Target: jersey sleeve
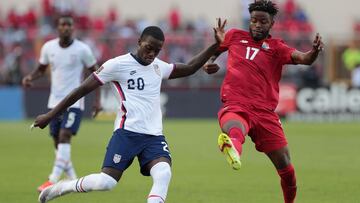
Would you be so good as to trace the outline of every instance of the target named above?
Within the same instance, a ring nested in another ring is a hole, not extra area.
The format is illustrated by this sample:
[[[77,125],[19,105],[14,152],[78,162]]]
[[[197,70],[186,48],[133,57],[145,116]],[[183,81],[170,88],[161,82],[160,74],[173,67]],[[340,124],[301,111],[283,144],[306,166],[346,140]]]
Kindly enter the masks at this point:
[[[162,79],[169,79],[169,77],[174,69],[175,68],[175,64],[170,64],[166,62],[159,60],[159,62],[158,63],[160,72]]]
[[[294,63],[291,56],[292,54],[296,49],[291,47],[290,47],[281,40],[278,44],[278,53],[280,58],[281,64],[294,64]]]
[[[89,68],[96,64],[96,59],[94,55],[89,46],[85,45],[83,50],[82,59],[83,63],[87,69],[88,68]]]
[[[47,65],[51,62],[49,62],[48,53],[48,45],[50,44],[46,43],[42,46],[40,53],[39,62],[39,63],[43,65]]]
[[[221,43],[218,49],[218,50],[222,52],[227,51],[230,45],[231,39],[233,35],[233,34],[235,31],[235,29],[233,29],[229,30],[228,32],[226,32],[224,41]]]
[[[115,59],[111,59],[107,61],[97,70],[93,74],[98,81],[102,84],[104,84],[108,82],[114,81],[115,79],[115,74],[117,69],[117,65],[114,60]]]

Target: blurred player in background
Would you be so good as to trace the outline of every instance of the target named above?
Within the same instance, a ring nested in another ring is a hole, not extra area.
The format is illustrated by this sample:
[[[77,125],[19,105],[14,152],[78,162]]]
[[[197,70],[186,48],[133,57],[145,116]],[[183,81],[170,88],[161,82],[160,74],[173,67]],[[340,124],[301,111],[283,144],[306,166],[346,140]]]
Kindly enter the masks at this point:
[[[276,5],[270,1],[262,0],[249,4],[250,20],[249,32],[237,29],[231,29],[226,33],[224,42],[220,45],[219,52],[210,61],[214,61],[218,55],[227,50],[228,52],[227,72],[221,88],[221,99],[223,106],[218,115],[220,127],[223,132],[219,135],[218,142],[220,150],[225,154],[227,160],[234,169],[239,169],[241,165],[240,158],[242,151],[242,145],[245,141],[245,136],[249,135],[258,151],[263,152],[268,156],[274,165],[281,179],[281,185],[283,192],[285,203],[290,203],[294,202],[296,194],[296,180],[294,168],[290,161],[290,157],[286,139],[278,116],[274,111],[278,103],[279,91],[279,81],[281,77],[282,70],[282,66],[286,64],[304,64],[309,65],[313,63],[324,46],[318,33],[313,42],[313,49],[304,53],[288,46],[281,40],[272,38],[269,32],[274,23],[274,18],[278,11]],[[204,65],[205,71],[212,74],[214,70],[214,64]],[[212,70],[208,70],[209,66]]]
[[[124,172],[132,163],[135,157],[138,157],[141,173],[145,176],[151,176],[153,180],[153,185],[147,199],[148,203],[164,203],[171,177],[171,158],[168,146],[162,131],[162,115],[160,107],[160,91],[162,79],[173,79],[191,75],[201,68],[216,51],[223,40],[225,35],[224,28],[226,21],[222,23],[218,18],[218,26],[214,29],[214,33],[216,42],[191,59],[187,64],[169,64],[157,58],[165,40],[162,30],[154,25],[144,29],[138,41],[138,47],[136,53],[129,53],[109,60],[95,73],[87,78],[81,85],[73,91],[54,108],[47,113],[37,117],[33,126],[44,128],[55,116],[63,111],[85,95],[106,83],[111,83],[119,103],[119,110],[115,122],[113,135],[108,145],[103,164],[101,173],[92,174],[75,180],[64,180],[43,190],[39,197],[39,202],[46,202],[62,195],[73,192],[84,192],[109,190],[115,187]]]
[[[44,76],[48,67],[51,67],[51,90],[48,105],[48,109],[53,109],[66,95],[79,86],[84,77],[83,73],[84,67],[90,72],[94,72],[97,67],[96,60],[88,45],[78,40],[73,38],[74,25],[73,18],[69,16],[63,16],[58,19],[57,24],[58,38],[49,41],[44,44],[41,50],[39,62],[39,66],[28,75],[24,77],[22,82],[25,87],[32,86],[32,81]],[[56,156],[52,171],[45,183],[38,187],[39,193],[45,188],[59,181],[64,171],[69,179],[76,179],[77,177],[71,159],[71,137],[76,134],[79,128],[84,107],[84,100],[81,99],[62,112],[53,117],[50,123],[50,133],[53,138],[56,150]],[[95,105],[95,114],[100,110],[99,101],[99,93],[97,93]]]

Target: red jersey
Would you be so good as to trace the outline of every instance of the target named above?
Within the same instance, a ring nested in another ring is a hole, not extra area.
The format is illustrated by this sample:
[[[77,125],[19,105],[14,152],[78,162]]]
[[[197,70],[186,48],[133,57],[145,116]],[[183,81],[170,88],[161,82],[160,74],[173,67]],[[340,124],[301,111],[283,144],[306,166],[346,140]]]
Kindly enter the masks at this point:
[[[250,33],[242,30],[232,29],[226,33],[224,42],[220,46],[220,51],[224,51],[228,50],[227,71],[221,89],[221,99],[224,104],[235,104],[254,105],[259,108],[264,108],[274,110],[278,104],[279,90],[279,81],[281,77],[283,64],[293,64],[291,56],[295,49],[287,46],[281,39],[274,39],[270,37],[261,41],[256,41],[251,37]]]

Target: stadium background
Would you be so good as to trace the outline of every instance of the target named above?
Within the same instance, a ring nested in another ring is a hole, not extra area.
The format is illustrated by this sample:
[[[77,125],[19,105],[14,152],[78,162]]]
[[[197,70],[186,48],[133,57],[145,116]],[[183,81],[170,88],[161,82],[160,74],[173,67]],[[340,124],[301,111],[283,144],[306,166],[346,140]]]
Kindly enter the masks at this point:
[[[1,40],[0,45],[0,83],[2,87],[0,94],[7,98],[1,108],[0,119],[21,119],[34,116],[39,112],[45,111],[49,81],[45,79],[39,81],[35,88],[24,90],[19,86],[21,78],[36,66],[40,47],[47,40],[57,35],[52,22],[62,13],[72,13],[76,18],[76,36],[91,45],[100,64],[112,57],[134,50],[137,34],[148,24],[159,24],[167,34],[167,42],[160,57],[171,62],[175,61],[186,62],[189,58],[212,40],[211,29],[216,17],[228,18],[230,27],[246,27],[248,15],[245,9],[249,1],[230,0],[220,6],[218,1],[197,1],[190,3],[186,1],[134,1],[128,2],[107,0],[101,2],[86,0],[49,0],[37,1],[31,0],[19,1],[15,0],[3,2],[0,11]],[[355,40],[360,31],[359,15],[356,8],[360,3],[356,0],[321,2],[282,0],[278,1],[281,11],[272,32],[275,37],[282,37],[291,45],[301,50],[309,49],[315,32],[320,32],[324,38],[326,50],[311,68],[303,66],[290,66],[284,69],[282,82],[280,103],[277,111],[284,117],[294,120],[320,121],[329,120],[340,120],[345,121],[360,120],[360,92],[356,89],[349,89],[351,70],[347,69],[341,56],[351,43],[359,46],[359,40]],[[163,109],[168,117],[213,117],[220,104],[217,98],[218,92],[225,70],[225,56],[217,60],[223,69],[213,76],[208,76],[201,71],[189,78],[165,82],[163,98]],[[114,112],[113,104],[105,86],[102,97],[105,112]],[[155,12],[160,5],[163,12]],[[191,100],[195,96],[200,99]],[[186,108],[177,108],[181,105]],[[87,110],[86,115],[91,115]]]
[[[189,1],[173,0],[162,1],[68,0],[13,0],[0,2],[0,175],[0,202],[34,202],[36,198],[35,188],[45,177],[53,157],[51,141],[47,136],[47,130],[29,132],[28,128],[34,116],[46,111],[49,86],[48,77],[37,81],[34,88],[24,90],[20,84],[21,78],[36,67],[40,47],[46,40],[57,36],[52,21],[62,12],[72,12],[77,22],[75,35],[91,46],[100,64],[111,57],[133,50],[136,46],[137,34],[148,24],[159,24],[166,33],[166,43],[160,57],[170,62],[187,60],[212,40],[211,29],[217,17],[227,18],[229,22],[227,28],[244,26],[248,16],[243,12],[245,0],[208,1],[204,0]],[[360,88],[351,86],[351,68],[344,63],[343,54],[350,47],[360,48],[360,15],[358,11],[360,0],[329,1],[279,0],[280,12],[272,33],[276,37],[280,37],[302,51],[311,48],[311,40],[317,31],[324,37],[325,50],[311,68],[304,66],[289,66],[284,69],[281,85],[281,98],[277,111],[284,119],[284,128],[288,136],[299,178],[299,202],[360,202],[358,173],[360,166],[359,155],[360,131]],[[250,140],[246,141],[243,173],[239,174],[229,170],[213,142],[219,130],[215,119],[220,103],[218,97],[220,84],[224,75],[226,54],[217,61],[223,69],[211,77],[200,71],[189,78],[164,82],[162,97],[165,131],[172,146],[172,151],[178,163],[174,166],[174,178],[169,194],[169,202],[218,202],[269,202],[280,202],[281,198],[276,176],[269,162],[254,150]],[[99,117],[99,121],[85,120],[78,136],[74,141],[74,159],[79,175],[97,171],[103,157],[103,150],[111,133],[114,105],[106,85],[102,90],[102,102],[105,112]],[[136,166],[131,168],[122,185],[109,194],[96,194],[77,199],[70,197],[62,202],[98,202],[108,199],[111,203],[115,199],[128,198],[125,202],[142,202],[151,182],[138,175]],[[86,117],[90,115],[90,105],[93,95],[87,97]],[[227,196],[229,187],[231,192],[238,195]],[[203,143],[199,150],[197,143]],[[194,147],[198,154],[194,154]]]

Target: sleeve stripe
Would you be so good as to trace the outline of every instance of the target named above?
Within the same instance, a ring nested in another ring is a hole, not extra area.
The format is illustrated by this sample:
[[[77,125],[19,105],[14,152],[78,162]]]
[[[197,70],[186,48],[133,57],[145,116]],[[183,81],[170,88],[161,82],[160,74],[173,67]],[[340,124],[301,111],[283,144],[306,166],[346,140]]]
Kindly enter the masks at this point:
[[[94,73],[92,73],[92,74],[97,81],[99,81],[103,86],[104,84],[103,80],[102,82],[101,79]]]
[[[176,64],[174,62],[173,67],[173,68],[168,77],[168,80],[176,68]]]

